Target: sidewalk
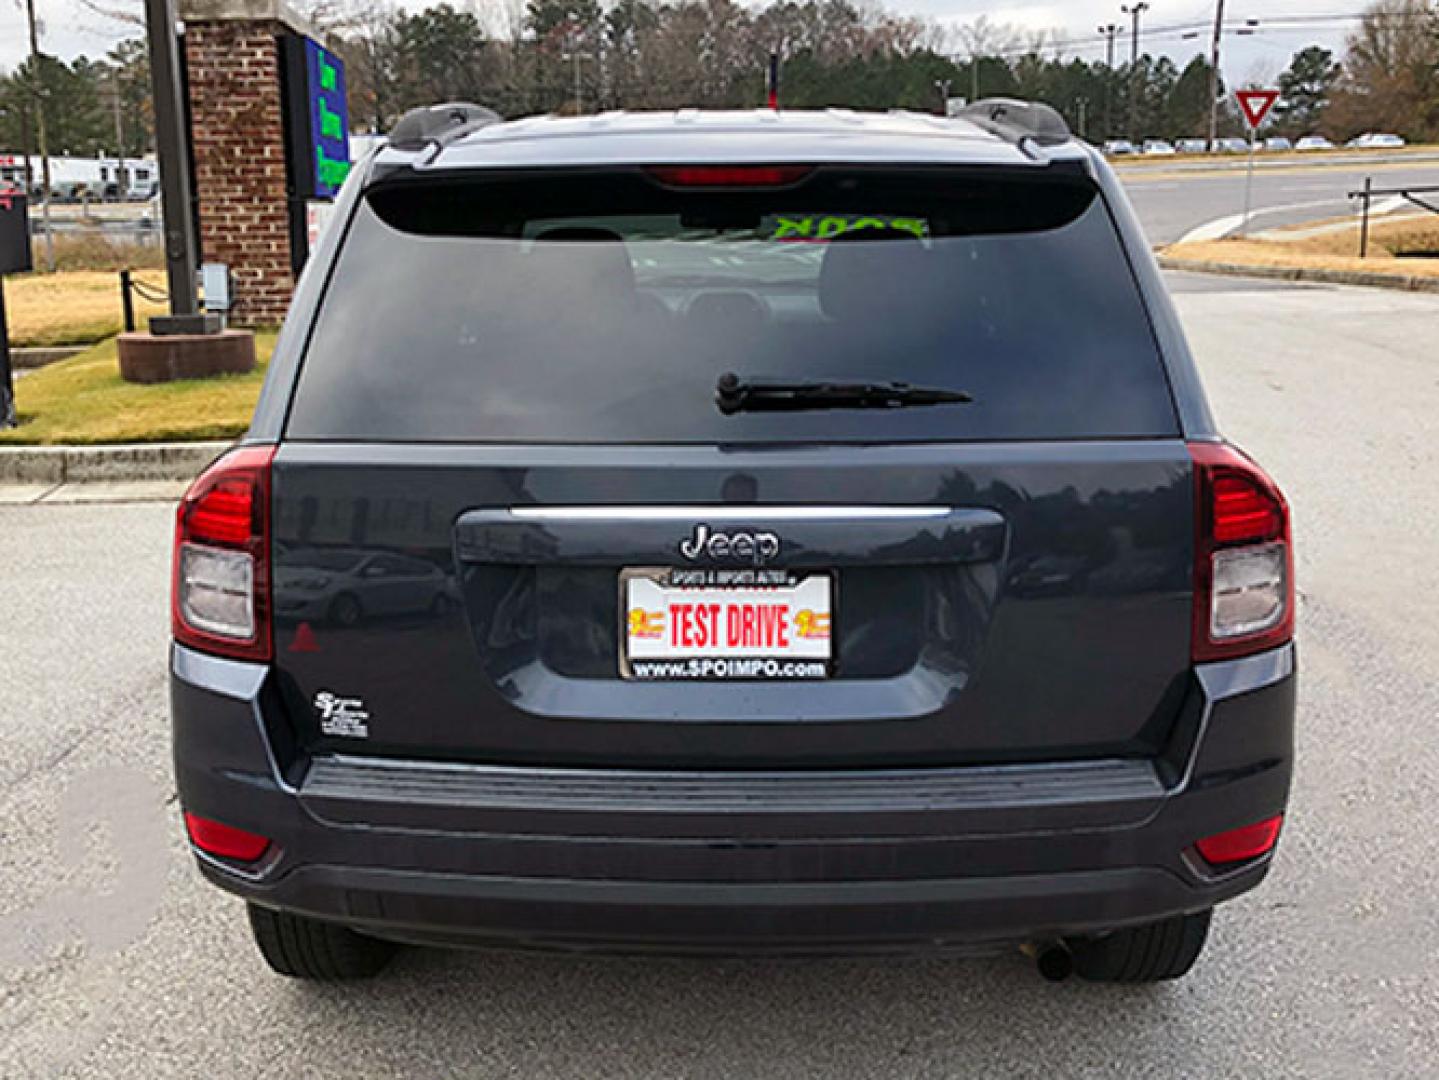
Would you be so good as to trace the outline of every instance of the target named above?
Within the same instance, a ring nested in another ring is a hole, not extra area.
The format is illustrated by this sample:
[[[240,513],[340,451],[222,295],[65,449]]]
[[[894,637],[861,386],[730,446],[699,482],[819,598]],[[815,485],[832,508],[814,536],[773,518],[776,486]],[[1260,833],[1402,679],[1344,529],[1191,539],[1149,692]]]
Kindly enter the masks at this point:
[[[104,446],[0,447],[0,505],[124,501],[165,501],[178,499],[194,476],[231,444],[225,440],[185,443],[128,444]]]

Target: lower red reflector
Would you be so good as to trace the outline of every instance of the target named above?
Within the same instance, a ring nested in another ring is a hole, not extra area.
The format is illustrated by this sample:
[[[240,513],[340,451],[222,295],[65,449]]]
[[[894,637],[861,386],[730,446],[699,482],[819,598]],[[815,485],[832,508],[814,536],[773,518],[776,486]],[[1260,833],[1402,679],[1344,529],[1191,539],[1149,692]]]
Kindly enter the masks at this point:
[[[270,847],[270,839],[186,812],[184,817],[189,837],[194,845],[209,854],[242,862],[252,862],[260,858]]]
[[[1283,821],[1283,814],[1265,820],[1198,840],[1195,846],[1203,858],[1212,864],[1224,864],[1248,860],[1269,852],[1276,844]]]

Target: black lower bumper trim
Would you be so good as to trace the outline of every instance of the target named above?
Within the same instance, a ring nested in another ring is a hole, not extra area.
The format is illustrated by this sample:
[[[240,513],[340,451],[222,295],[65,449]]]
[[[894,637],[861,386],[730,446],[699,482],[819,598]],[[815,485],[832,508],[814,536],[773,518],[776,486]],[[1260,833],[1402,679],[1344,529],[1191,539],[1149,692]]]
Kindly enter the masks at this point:
[[[587,951],[746,954],[900,951],[1093,932],[1207,907],[1253,886],[1266,866],[1258,865],[1201,891],[1164,869],[1137,867],[1068,873],[912,881],[744,883],[609,881],[447,875],[335,866],[305,866],[267,885],[220,882],[254,902],[342,922],[383,937],[412,942],[582,949]]]

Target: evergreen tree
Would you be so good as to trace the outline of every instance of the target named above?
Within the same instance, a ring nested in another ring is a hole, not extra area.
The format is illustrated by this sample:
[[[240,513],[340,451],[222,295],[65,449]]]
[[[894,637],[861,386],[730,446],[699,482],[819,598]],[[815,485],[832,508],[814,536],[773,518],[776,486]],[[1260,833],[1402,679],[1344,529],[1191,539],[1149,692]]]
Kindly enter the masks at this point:
[[[1278,84],[1281,95],[1273,108],[1274,123],[1277,129],[1291,135],[1307,134],[1319,126],[1342,69],[1330,51],[1316,46],[1310,46],[1295,53],[1288,68],[1279,76]]]

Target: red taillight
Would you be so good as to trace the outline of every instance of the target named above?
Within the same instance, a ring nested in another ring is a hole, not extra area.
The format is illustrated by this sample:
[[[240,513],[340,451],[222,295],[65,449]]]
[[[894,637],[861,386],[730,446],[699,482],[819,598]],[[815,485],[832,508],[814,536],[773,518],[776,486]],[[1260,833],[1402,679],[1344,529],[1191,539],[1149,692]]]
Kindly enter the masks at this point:
[[[270,848],[270,839],[187,812],[184,817],[189,838],[194,845],[208,854],[241,862],[255,862]]]
[[[780,187],[796,183],[808,176],[814,169],[809,165],[735,165],[723,166],[701,165],[681,165],[677,166],[651,166],[645,170],[653,178],[662,184],[673,187],[736,188]]]
[[[1195,846],[1201,856],[1208,862],[1215,865],[1229,864],[1253,859],[1272,850],[1277,842],[1283,820],[1283,815],[1277,815],[1265,820],[1217,834],[1198,840]]]
[[[177,643],[238,659],[268,661],[273,653],[270,613],[269,534],[270,467],[275,451],[274,446],[250,446],[233,449],[210,466],[190,487],[177,510],[172,588],[172,630]]]
[[[1284,516],[1282,503],[1254,476],[1230,471],[1221,465],[1213,471],[1211,486],[1212,508],[1212,539],[1217,544],[1257,542],[1279,537],[1283,529]]]
[[[1294,622],[1293,560],[1288,507],[1278,487],[1251,459],[1227,443],[1189,443],[1194,469],[1196,525],[1192,657],[1198,663],[1248,655],[1283,644],[1292,638]]]
[[[249,476],[227,476],[220,476],[208,490],[192,505],[187,522],[188,536],[191,540],[229,545],[245,544],[253,534],[256,503],[256,486]]]

